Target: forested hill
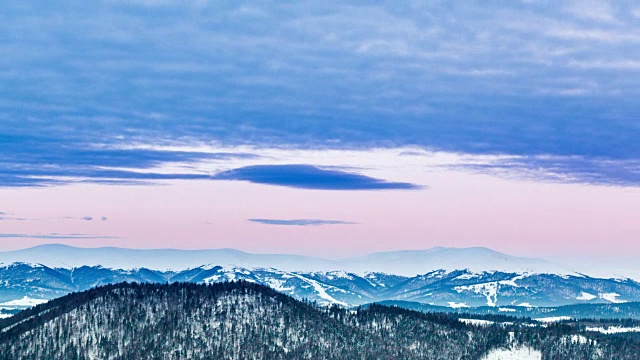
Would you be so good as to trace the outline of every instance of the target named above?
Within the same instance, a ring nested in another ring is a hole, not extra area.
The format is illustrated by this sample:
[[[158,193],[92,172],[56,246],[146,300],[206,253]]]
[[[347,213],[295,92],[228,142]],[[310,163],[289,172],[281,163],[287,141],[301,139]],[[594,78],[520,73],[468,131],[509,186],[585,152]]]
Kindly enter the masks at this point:
[[[13,317],[0,321],[0,359],[335,359],[480,359],[493,349],[526,346],[542,351],[543,358],[618,359],[635,359],[640,349],[634,341],[600,336],[594,340],[577,337],[561,326],[537,327],[498,326],[478,327],[461,323],[454,316],[443,314],[426,314],[398,308],[376,305],[354,311],[333,307],[327,308],[296,300],[264,286],[245,282],[204,285],[189,283],[157,284],[136,284],[124,283],[105,286],[65,296],[22,312]]]

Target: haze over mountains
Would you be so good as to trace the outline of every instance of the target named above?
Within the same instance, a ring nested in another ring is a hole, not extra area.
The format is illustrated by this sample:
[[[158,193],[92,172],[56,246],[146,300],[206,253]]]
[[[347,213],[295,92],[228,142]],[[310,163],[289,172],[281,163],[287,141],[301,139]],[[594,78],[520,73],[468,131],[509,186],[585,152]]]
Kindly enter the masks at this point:
[[[274,268],[286,271],[332,271],[341,270],[364,275],[370,272],[378,272],[406,276],[415,276],[437,270],[445,270],[449,271],[466,269],[473,272],[493,271],[512,272],[545,273],[561,275],[576,275],[577,273],[563,266],[546,260],[512,256],[483,247],[463,248],[437,247],[425,250],[411,250],[373,253],[369,255],[335,260],[288,254],[254,254],[232,249],[189,250],[163,249],[142,250],[111,247],[91,248],[81,248],[58,244],[50,244],[14,251],[0,252],[0,263],[24,262],[40,264],[54,268],[71,268],[85,266],[99,266],[116,269],[131,269],[142,268],[165,271],[183,270],[204,265],[235,266],[250,268]]]

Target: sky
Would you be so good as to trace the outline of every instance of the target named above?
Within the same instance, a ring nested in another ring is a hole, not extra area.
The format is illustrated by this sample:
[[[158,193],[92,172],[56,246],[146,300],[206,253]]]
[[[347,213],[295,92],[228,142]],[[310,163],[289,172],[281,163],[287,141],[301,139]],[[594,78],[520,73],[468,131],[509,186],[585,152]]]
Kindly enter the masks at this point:
[[[40,3],[34,1],[2,2],[0,10],[0,252],[47,243],[140,248],[236,248],[244,251],[341,257],[388,250],[483,246],[521,256],[596,258],[632,258],[640,253],[640,36],[640,6],[631,1],[415,2],[274,2],[149,0]]]

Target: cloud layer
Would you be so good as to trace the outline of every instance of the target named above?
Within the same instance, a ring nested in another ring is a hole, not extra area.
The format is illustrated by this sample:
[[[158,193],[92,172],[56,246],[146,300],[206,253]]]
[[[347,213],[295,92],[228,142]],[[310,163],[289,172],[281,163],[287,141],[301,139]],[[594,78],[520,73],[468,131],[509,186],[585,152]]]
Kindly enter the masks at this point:
[[[212,154],[119,150],[124,145],[139,144],[216,142],[230,145],[247,144],[268,147],[358,148],[415,145],[430,149],[476,154],[512,154],[531,159],[543,155],[585,158],[585,172],[594,173],[602,182],[618,184],[618,171],[595,165],[599,161],[629,161],[627,168],[640,158],[640,111],[635,103],[640,94],[640,15],[640,8],[632,1],[486,4],[430,2],[426,4],[347,4],[339,2],[273,4],[249,2],[218,3],[146,2],[137,5],[118,1],[95,1],[80,5],[63,2],[45,8],[34,2],[6,3],[0,15],[0,33],[6,34],[0,45],[0,82],[4,85],[0,106],[0,186],[36,186],[66,183],[55,176],[84,177],[102,183],[135,183],[165,179],[207,179],[207,175],[111,170],[105,168],[149,169],[167,163],[203,160]],[[557,171],[572,172],[573,163]]]

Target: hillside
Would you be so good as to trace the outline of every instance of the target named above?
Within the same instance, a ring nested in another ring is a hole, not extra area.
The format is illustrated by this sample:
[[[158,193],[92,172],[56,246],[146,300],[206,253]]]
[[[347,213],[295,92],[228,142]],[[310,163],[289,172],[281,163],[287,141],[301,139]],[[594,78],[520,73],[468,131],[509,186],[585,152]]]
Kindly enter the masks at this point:
[[[615,354],[617,359],[634,359],[640,348],[635,341],[596,335],[586,341],[572,341],[573,329],[561,326],[533,327],[515,325],[482,327],[465,324],[446,314],[426,314],[398,308],[375,305],[353,311],[332,307],[316,307],[309,303],[302,302],[263,286],[246,282],[201,285],[189,283],[161,284],[137,284],[123,283],[105,286],[65,296],[24,311],[13,317],[0,321],[0,359],[123,359],[184,359],[188,358],[221,359],[478,359],[499,349],[537,349],[545,359],[559,358],[610,359]]]

